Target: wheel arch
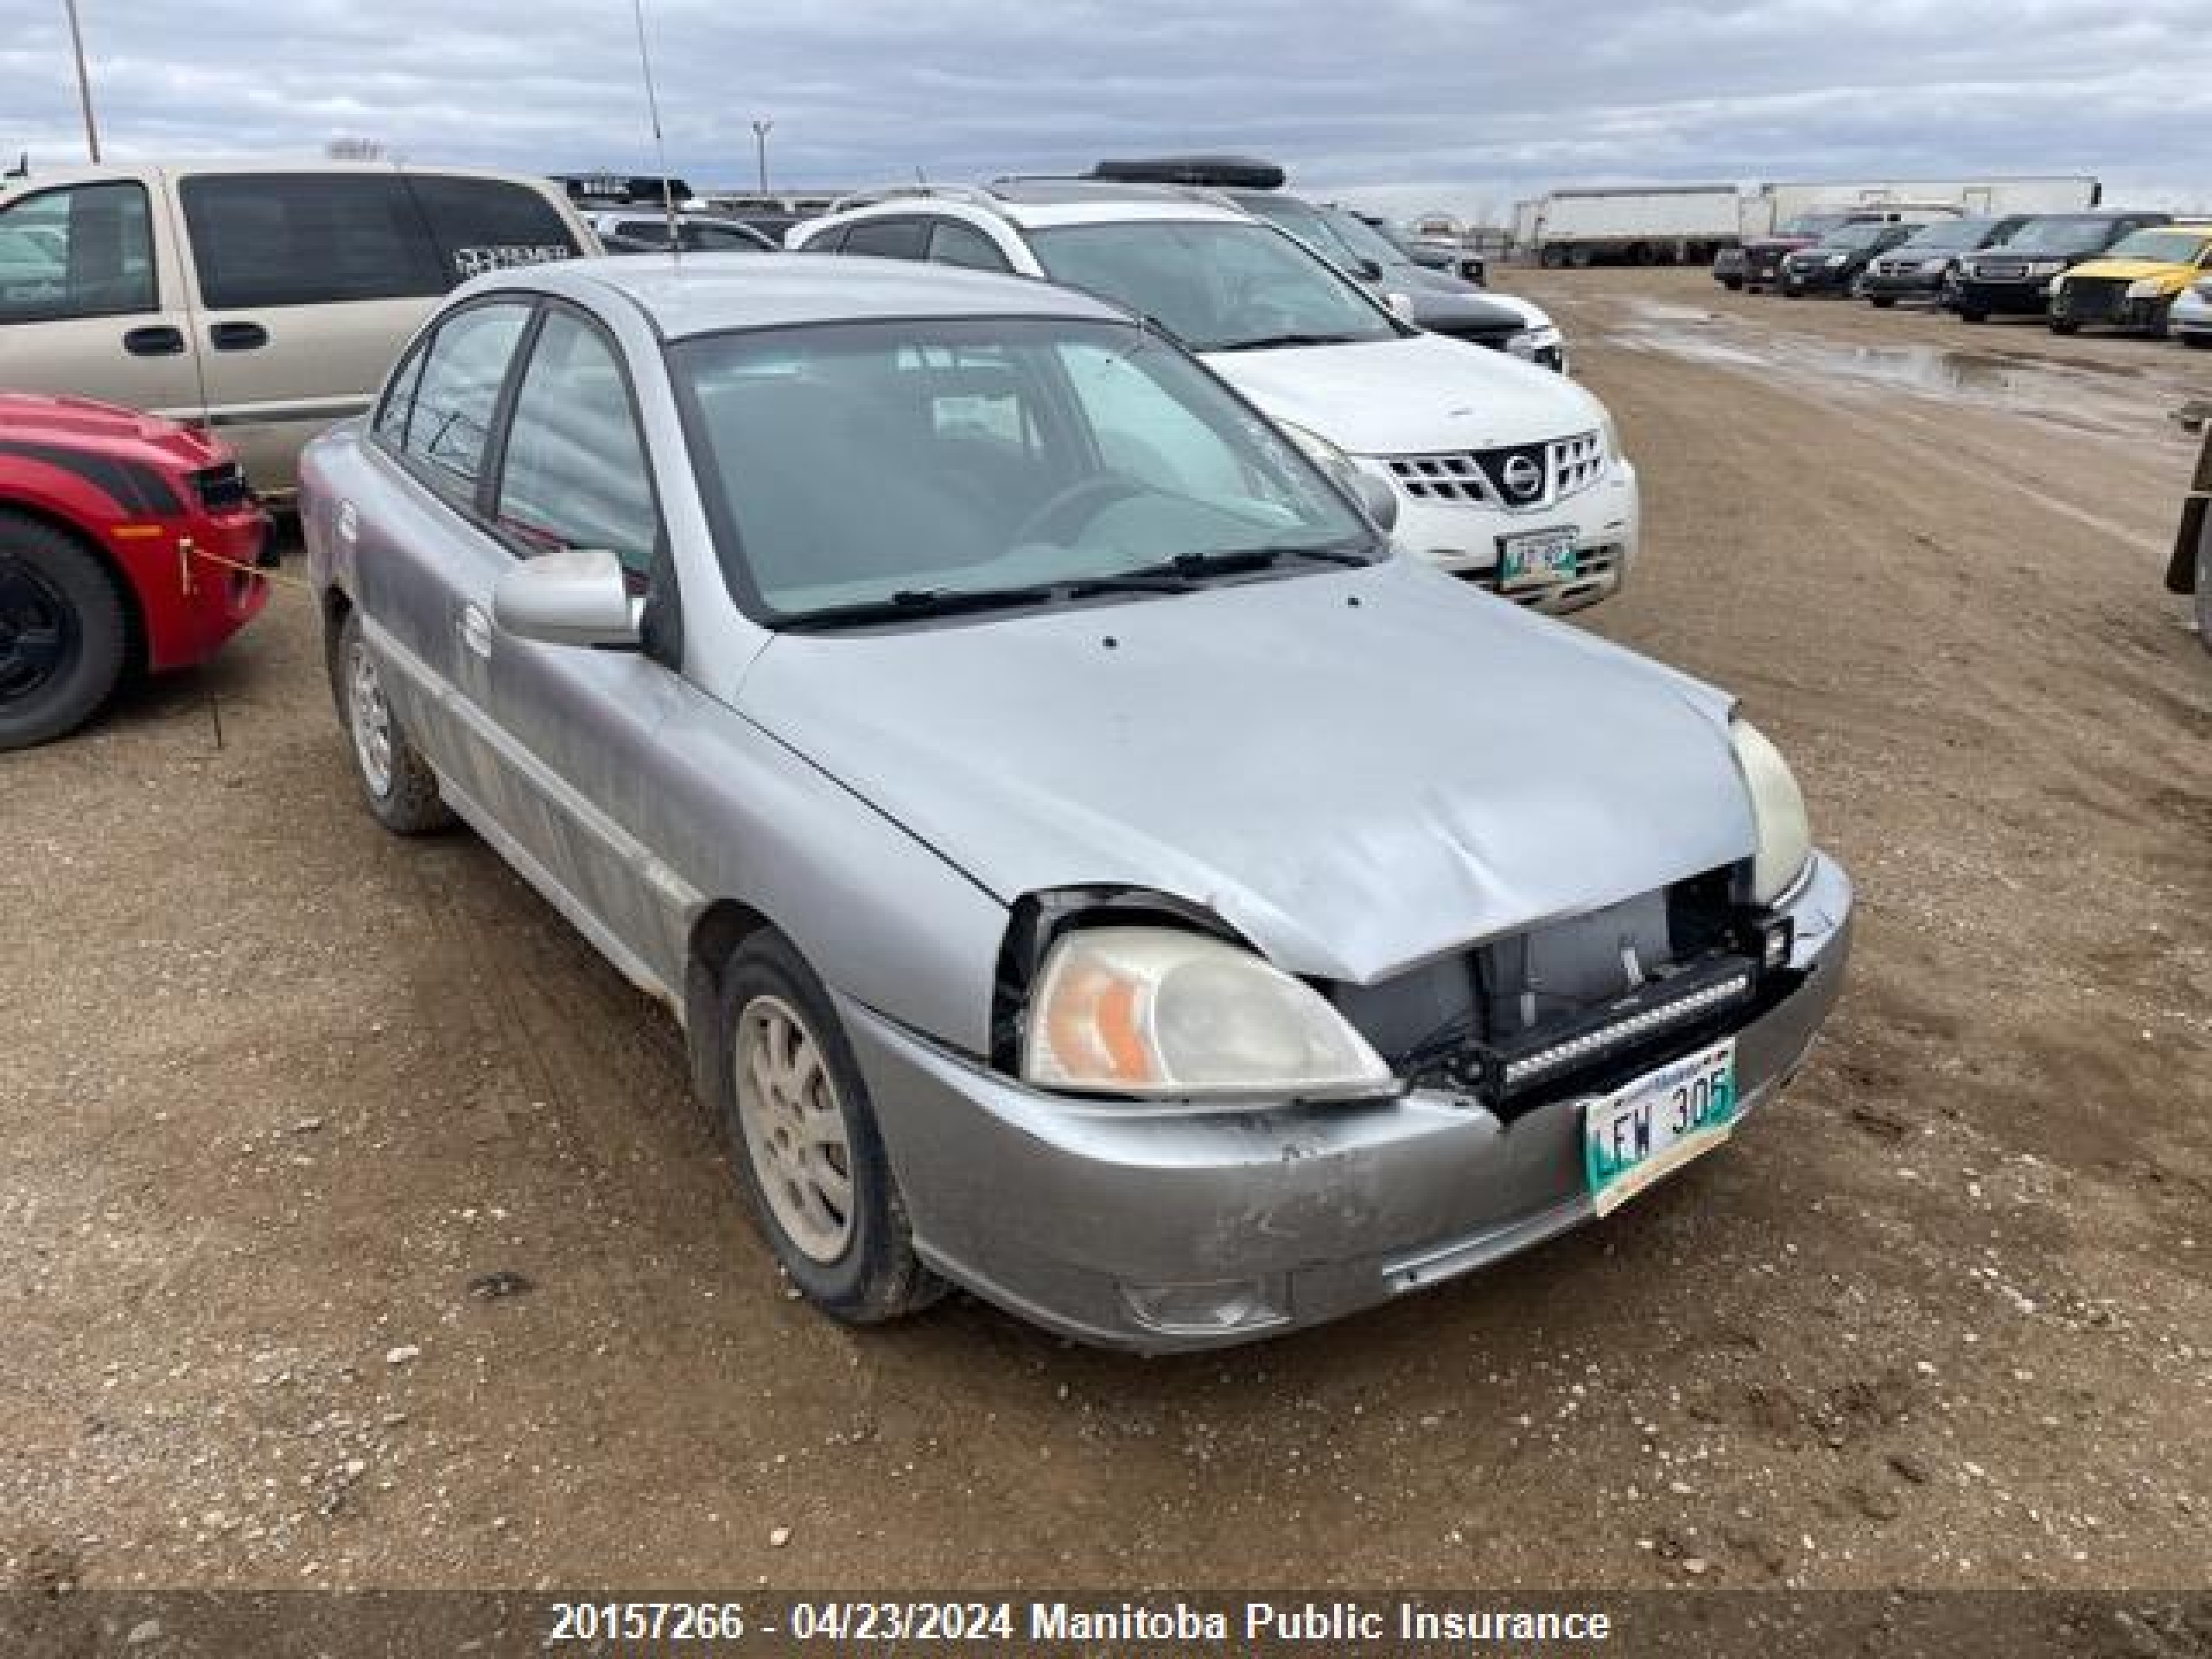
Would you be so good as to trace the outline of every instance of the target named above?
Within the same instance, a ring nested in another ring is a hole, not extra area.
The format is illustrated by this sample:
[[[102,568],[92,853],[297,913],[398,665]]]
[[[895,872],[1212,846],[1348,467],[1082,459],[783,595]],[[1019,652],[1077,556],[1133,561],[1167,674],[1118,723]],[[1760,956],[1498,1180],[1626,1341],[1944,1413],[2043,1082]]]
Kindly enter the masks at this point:
[[[701,1101],[718,1100],[721,1071],[728,1062],[716,1035],[724,967],[744,940],[766,931],[790,939],[765,913],[736,899],[723,898],[709,904],[692,925],[686,952],[682,1013],[689,1060],[694,1084]]]
[[[64,536],[92,556],[118,596],[124,617],[126,634],[125,673],[133,678],[144,677],[150,664],[150,636],[143,597],[112,549],[70,516],[10,495],[0,497],[0,518],[13,517],[31,522]]]

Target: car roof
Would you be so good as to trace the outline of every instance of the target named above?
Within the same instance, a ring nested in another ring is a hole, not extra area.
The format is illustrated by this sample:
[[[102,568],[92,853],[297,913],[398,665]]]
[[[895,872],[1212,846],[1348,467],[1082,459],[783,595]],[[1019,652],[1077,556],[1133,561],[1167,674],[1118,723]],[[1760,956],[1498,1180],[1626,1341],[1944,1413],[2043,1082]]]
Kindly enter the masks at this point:
[[[1171,220],[1248,223],[1250,216],[1224,201],[1182,187],[1058,178],[1018,179],[1001,179],[986,187],[901,187],[832,212],[809,225],[927,213],[950,213],[956,217],[986,216],[1024,230],[1081,224]]]
[[[644,314],[664,338],[673,340],[730,330],[890,319],[1031,316],[1128,322],[1128,314],[1101,300],[1035,280],[916,261],[798,254],[767,261],[747,253],[688,253],[679,256],[652,254],[562,261],[487,274],[457,291],[468,296],[510,289],[548,293],[602,308],[619,298]]]

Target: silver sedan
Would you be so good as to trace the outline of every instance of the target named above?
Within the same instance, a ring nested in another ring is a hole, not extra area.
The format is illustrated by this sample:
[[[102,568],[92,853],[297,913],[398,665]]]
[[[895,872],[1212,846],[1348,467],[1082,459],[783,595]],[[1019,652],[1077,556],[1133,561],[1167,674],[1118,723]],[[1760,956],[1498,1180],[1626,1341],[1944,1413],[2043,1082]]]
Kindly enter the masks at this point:
[[[1039,283],[888,261],[733,257],[585,261],[491,276],[461,289],[407,351],[372,415],[313,445],[303,466],[302,515],[340,714],[369,810],[403,835],[465,819],[686,1030],[696,1080],[768,1242],[798,1289],[841,1319],[886,1319],[957,1285],[1076,1338],[1152,1350],[1231,1342],[1326,1319],[1462,1274],[1615,1207],[1737,1131],[1789,1079],[1838,992],[1849,943],[1850,884],[1814,845],[1789,769],[1725,694],[1393,554],[1388,486],[1333,471],[1154,331],[1103,303]]]

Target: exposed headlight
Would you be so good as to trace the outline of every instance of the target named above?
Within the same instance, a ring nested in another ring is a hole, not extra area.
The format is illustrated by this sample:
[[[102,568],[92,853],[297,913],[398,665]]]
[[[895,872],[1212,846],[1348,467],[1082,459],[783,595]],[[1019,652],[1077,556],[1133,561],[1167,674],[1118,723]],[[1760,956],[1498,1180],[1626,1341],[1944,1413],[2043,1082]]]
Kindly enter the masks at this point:
[[[2125,296],[2131,300],[2150,299],[2160,297],[2165,290],[2165,281],[2158,277],[2145,277],[2130,283],[2125,292]]]
[[[1023,1080],[1040,1087],[1067,1091],[1173,1098],[1371,1096],[1390,1090],[1393,1074],[1361,1035],[1317,992],[1243,949],[1201,934],[1154,927],[1109,927],[1071,931],[1053,947],[1037,983],[1022,1036]]]
[[[1749,721],[1739,718],[1732,722],[1732,735],[1736,760],[1750,792],[1757,832],[1752,894],[1759,904],[1770,904],[1793,887],[1810,858],[1812,848],[1808,820],[1802,792],[1785,760],[1773,744]]]
[[[1923,274],[1940,274],[1949,268],[1950,261],[1944,257],[1925,258],[1921,263],[1919,269]]]
[[[2031,261],[2026,268],[2031,275],[2049,275],[2062,272],[2065,268],[2063,261],[2050,260]]]

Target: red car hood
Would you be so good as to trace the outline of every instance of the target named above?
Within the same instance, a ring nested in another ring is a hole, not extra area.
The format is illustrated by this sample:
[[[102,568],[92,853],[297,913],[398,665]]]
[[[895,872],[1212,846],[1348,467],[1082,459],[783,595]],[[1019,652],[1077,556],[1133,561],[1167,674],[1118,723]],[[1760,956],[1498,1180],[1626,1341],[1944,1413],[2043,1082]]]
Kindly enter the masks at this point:
[[[229,453],[206,435],[162,417],[81,397],[0,391],[0,442],[43,444],[195,469],[230,460]]]

